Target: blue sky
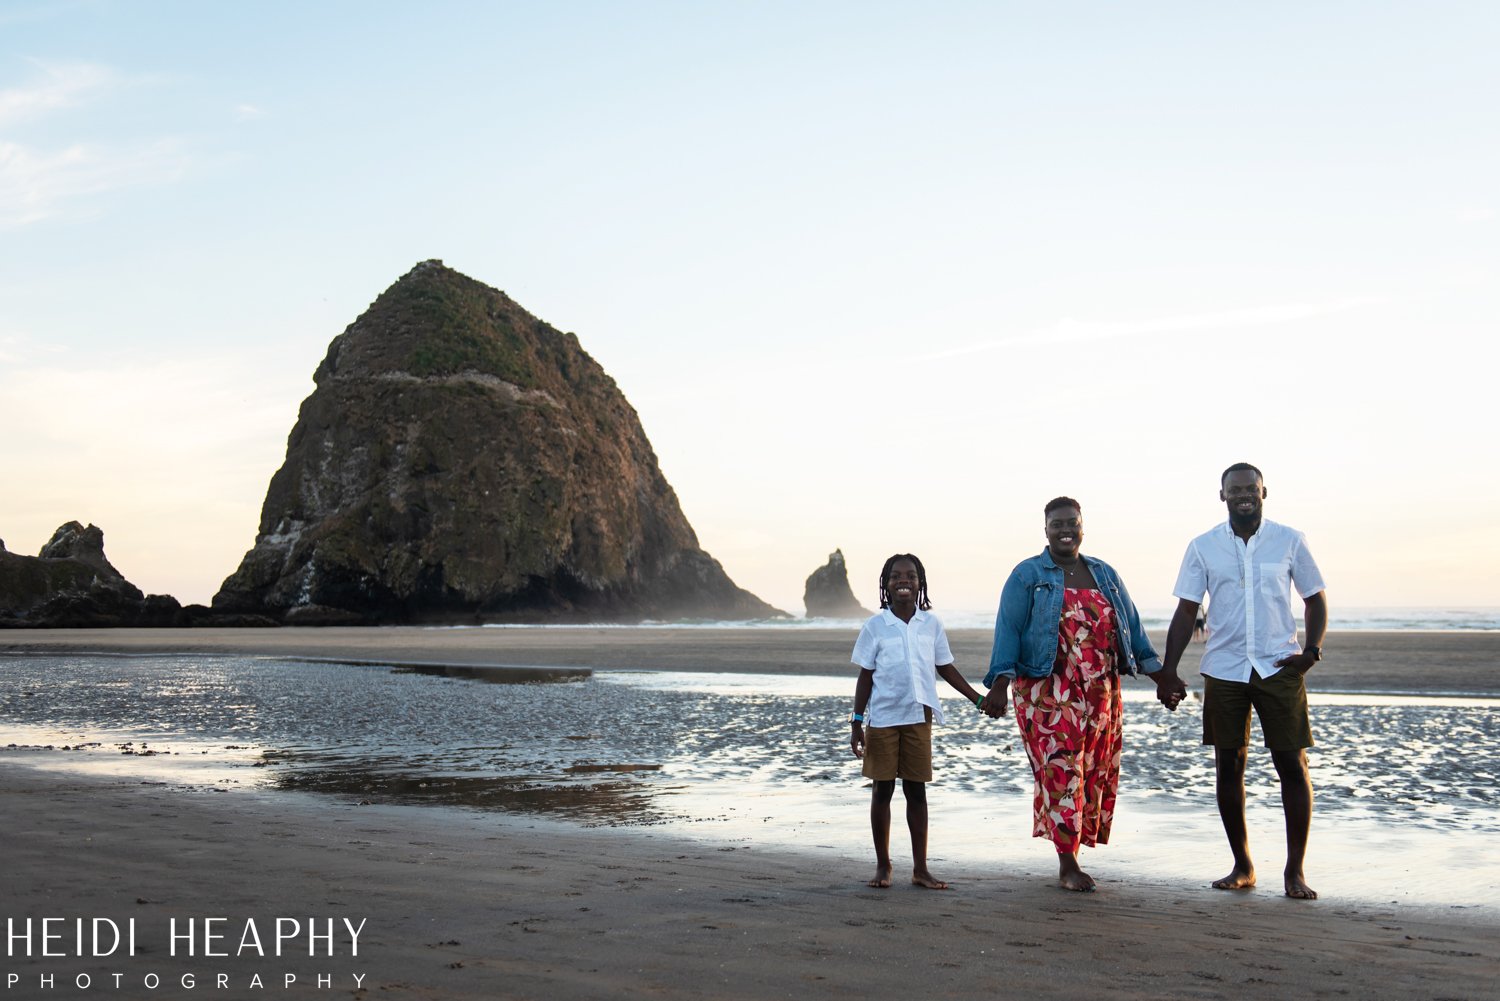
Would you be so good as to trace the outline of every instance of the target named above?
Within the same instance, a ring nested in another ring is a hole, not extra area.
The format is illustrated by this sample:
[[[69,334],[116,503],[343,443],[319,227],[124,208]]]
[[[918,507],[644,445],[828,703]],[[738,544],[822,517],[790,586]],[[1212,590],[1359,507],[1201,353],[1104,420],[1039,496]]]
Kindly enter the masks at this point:
[[[702,543],[744,587],[797,611],[806,574],[842,546],[861,595],[890,551],[917,551],[928,564],[940,608],[989,608],[1009,567],[1041,546],[1041,504],[1061,492],[1084,501],[1088,550],[1115,563],[1143,606],[1166,606],[1185,540],[1220,519],[1217,472],[1242,459],[1267,470],[1270,515],[1307,531],[1337,603],[1500,605],[1497,476],[1486,461],[1496,323],[1500,146],[1494,124],[1500,9],[1491,4],[754,4],[34,3],[0,4],[0,428],[0,539],[32,554],[65,519],[99,523],[114,563],[144,589],[206,602],[253,542],[260,501],[326,344],[413,263],[436,256],[580,338],[634,404]]]

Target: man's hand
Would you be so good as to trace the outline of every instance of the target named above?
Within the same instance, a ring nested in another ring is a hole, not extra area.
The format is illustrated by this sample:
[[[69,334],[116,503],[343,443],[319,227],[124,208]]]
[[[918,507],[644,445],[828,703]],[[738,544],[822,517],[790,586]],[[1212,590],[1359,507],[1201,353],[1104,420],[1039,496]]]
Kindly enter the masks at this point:
[[[865,743],[863,726],[859,722],[854,722],[850,724],[852,728],[850,740],[851,749],[853,754],[856,758],[862,759],[864,754]]]
[[[1274,666],[1278,668],[1290,667],[1300,674],[1305,675],[1317,661],[1313,656],[1306,653],[1299,653],[1284,657],[1274,662]]]

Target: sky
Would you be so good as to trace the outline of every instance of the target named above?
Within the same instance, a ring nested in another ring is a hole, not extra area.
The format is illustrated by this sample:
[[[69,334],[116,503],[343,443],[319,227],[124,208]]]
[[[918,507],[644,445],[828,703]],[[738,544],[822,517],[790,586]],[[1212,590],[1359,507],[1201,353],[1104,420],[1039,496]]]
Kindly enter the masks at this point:
[[[10,551],[34,555],[64,521],[99,524],[111,562],[143,590],[206,604],[254,542],[260,506],[326,345],[414,263],[436,257],[580,339],[632,402],[701,543],[743,588],[799,614],[805,578],[841,547],[857,597],[873,606],[879,566],[894,551],[921,556],[937,611],[992,610],[1009,569],[1043,547],[1043,503],[1061,493],[1082,501],[1086,552],[1114,564],[1142,609],[1166,609],[1186,541],[1224,518],[1218,474],[1236,460],[1266,471],[1266,516],[1303,530],[1327,580],[1334,624],[1341,606],[1500,606],[1500,480],[1491,439],[1500,303],[1499,5],[1479,2],[1218,4],[766,2],[226,3],[3,0],[0,18],[0,537]]]

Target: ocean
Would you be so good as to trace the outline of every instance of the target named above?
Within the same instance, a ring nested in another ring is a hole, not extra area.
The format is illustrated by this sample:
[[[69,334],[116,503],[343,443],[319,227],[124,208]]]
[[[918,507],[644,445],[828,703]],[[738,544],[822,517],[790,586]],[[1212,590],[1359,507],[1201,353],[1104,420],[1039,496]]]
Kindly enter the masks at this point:
[[[1334,609],[1330,628],[1334,630],[1385,631],[1487,632],[1500,630],[1500,607],[1401,606],[1339,607]],[[755,627],[794,628],[846,628],[855,633],[864,620],[853,618],[796,618],[751,621],[655,621],[632,625],[591,624],[590,628],[631,629],[645,627],[702,628],[706,629]],[[948,629],[994,629],[996,610],[960,610],[933,607]],[[1150,630],[1166,630],[1172,614],[1172,609],[1140,608],[1143,624]],[[514,624],[493,624],[482,628],[511,629],[549,629],[548,625]]]
[[[571,824],[679,834],[703,840],[837,854],[861,877],[870,864],[867,821],[868,786],[847,746],[848,677],[614,671],[497,673],[478,681],[472,671],[233,657],[180,656],[0,656],[0,762],[180,787],[185,793],[255,791],[340,797],[342,801],[430,805],[492,812],[498,823]],[[1309,754],[1318,799],[1307,876],[1323,896],[1434,907],[1493,907],[1500,894],[1500,859],[1489,849],[1500,829],[1500,700],[1314,694],[1312,712],[1318,744]],[[1084,864],[1102,881],[1204,882],[1228,872],[1228,857],[1214,811],[1211,754],[1200,745],[1197,702],[1166,714],[1139,682],[1127,681],[1126,751],[1115,832],[1109,847],[1084,851]],[[1000,865],[1048,878],[1056,869],[1049,845],[1030,838],[1031,776],[1012,719],[990,720],[956,697],[944,700],[949,717],[935,737],[938,774],[931,788],[933,867],[945,879]],[[1277,784],[1266,752],[1253,748],[1247,792],[1256,858],[1265,882],[1274,886],[1282,840]],[[892,841],[898,866],[907,855],[898,807]]]

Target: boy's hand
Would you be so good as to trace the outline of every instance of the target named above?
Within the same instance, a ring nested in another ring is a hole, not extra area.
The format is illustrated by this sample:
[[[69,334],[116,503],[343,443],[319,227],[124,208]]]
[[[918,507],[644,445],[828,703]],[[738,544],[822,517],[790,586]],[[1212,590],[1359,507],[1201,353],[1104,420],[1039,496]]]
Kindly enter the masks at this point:
[[[850,742],[852,752],[855,757],[861,759],[863,758],[865,742],[863,728],[861,724],[855,722],[850,724],[852,728]]]

